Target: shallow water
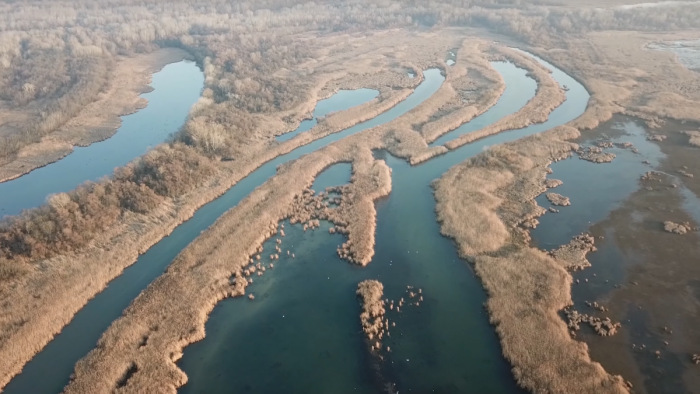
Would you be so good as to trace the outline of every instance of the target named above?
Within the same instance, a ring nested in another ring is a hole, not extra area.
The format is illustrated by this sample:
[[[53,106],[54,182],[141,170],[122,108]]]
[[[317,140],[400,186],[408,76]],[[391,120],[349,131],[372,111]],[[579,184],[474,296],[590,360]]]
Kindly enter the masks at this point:
[[[286,141],[294,137],[301,132],[307,131],[316,126],[318,122],[318,118],[322,118],[334,112],[342,111],[369,102],[378,96],[379,91],[371,89],[357,89],[355,90],[340,90],[328,98],[318,102],[312,114],[312,119],[308,119],[301,122],[299,126],[295,130],[276,137],[277,140],[281,142]]]
[[[665,157],[658,145],[645,139],[646,133],[642,122],[628,117],[616,116],[613,120],[602,125],[596,130],[617,135],[612,139],[617,142],[632,141],[640,153],[635,154],[626,149],[609,149],[618,155],[610,164],[593,164],[575,158],[551,165],[554,172],[551,177],[563,180],[565,184],[553,190],[572,198],[572,207],[557,207],[562,212],[545,214],[536,230],[532,231],[535,243],[549,250],[567,242],[571,236],[588,231],[604,238],[596,240],[597,251],[588,255],[591,267],[572,274],[576,282],[571,291],[575,309],[590,313],[586,302],[596,301],[612,309],[612,313],[599,314],[622,322],[622,331],[613,338],[602,338],[587,329],[580,331],[579,339],[589,343],[592,357],[610,371],[633,381],[640,392],[689,392],[689,387],[681,379],[683,373],[695,366],[687,366],[687,355],[667,346],[663,340],[675,341],[688,340],[681,334],[678,338],[667,335],[659,327],[659,318],[664,315],[656,301],[662,299],[661,305],[685,301],[682,288],[670,292],[668,283],[673,283],[673,272],[680,269],[673,262],[674,257],[664,256],[663,249],[651,250],[643,245],[648,234],[649,218],[634,202],[636,192],[642,187],[639,182],[641,175],[658,167]],[[696,222],[700,217],[700,200],[677,179],[684,209]],[[658,277],[653,273],[658,261],[665,265],[660,271],[668,270],[669,276]],[[646,289],[635,296],[625,293],[627,285]],[[676,305],[673,309],[680,316],[688,310]],[[663,324],[688,326],[687,322],[672,321]],[[545,207],[550,204],[541,196],[537,201]],[[658,348],[663,356],[657,358],[654,352]],[[641,344],[652,350],[640,350]],[[630,223],[619,226],[615,223]]]
[[[539,219],[541,225],[530,231],[534,242],[540,248],[553,249],[569,242],[571,238],[586,231],[591,225],[604,219],[634,192],[638,190],[640,176],[658,166],[663,154],[657,144],[646,140],[646,133],[643,126],[632,119],[624,117],[618,117],[614,120],[600,126],[599,130],[608,130],[610,134],[622,134],[611,139],[613,143],[631,142],[640,153],[634,153],[629,149],[614,147],[605,150],[617,156],[611,163],[594,163],[579,159],[575,154],[570,158],[550,165],[553,173],[548,177],[564,181],[562,185],[548,191],[561,194],[571,199],[571,206],[557,207],[559,213],[547,213]],[[551,206],[544,193],[535,200],[539,205],[547,208]],[[646,159],[650,164],[643,164]],[[583,146],[591,144],[584,142]]]
[[[167,139],[172,133],[177,132],[184,123],[191,107],[199,98],[204,82],[203,73],[192,61],[183,61],[167,65],[160,71],[152,75],[152,91],[141,96],[149,101],[147,107],[133,114],[122,117],[122,124],[112,137],[85,147],[76,147],[72,153],[64,158],[16,179],[0,183],[0,217],[7,215],[15,215],[24,210],[42,205],[50,194],[70,191],[86,181],[94,181],[112,174],[115,168],[126,164]]]
[[[453,50],[449,50],[445,58],[445,62],[448,66],[452,66],[456,63],[457,49],[451,49]]]
[[[380,392],[384,382],[395,382],[400,392],[519,392],[483,306],[486,296],[468,264],[459,258],[452,241],[440,235],[434,211],[435,205],[430,182],[454,165],[494,144],[512,140],[565,123],[585,111],[589,95],[580,84],[556,69],[554,75],[559,82],[571,86],[566,102],[553,113],[548,122],[483,139],[414,167],[383,152],[376,153],[392,168],[392,194],[377,203],[376,255],[366,268],[355,267],[337,258],[335,248],[343,242],[340,236],[327,234],[327,223],[314,232],[303,233],[297,226],[287,226],[281,249],[291,249],[297,258],[289,259],[284,254],[274,269],[255,281],[248,289],[256,298],[252,301],[242,298],[228,299],[217,305],[206,324],[207,338],[187,347],[179,364],[190,378],[181,393],[248,392],[265,393],[284,392]],[[384,344],[391,347],[379,381],[371,368],[359,323],[359,305],[355,295],[356,284],[367,278],[379,279],[385,285],[385,297],[397,300],[405,296],[406,285],[422,288],[424,300],[421,306],[406,306],[401,313],[389,310],[387,318],[397,324]],[[508,86],[519,88],[522,95],[532,97],[535,88],[522,72],[504,75]],[[492,111],[478,121],[488,124],[499,119]],[[251,364],[245,362],[249,356],[258,360]],[[342,382],[337,388],[333,381]]]
[[[444,79],[439,69],[429,69],[424,72],[424,80],[407,99],[377,117],[342,131],[320,139],[266,163],[228,190],[225,194],[202,207],[189,219],[139,257],[137,261],[111,282],[106,289],[95,296],[52,341],[25,366],[22,372],[13,379],[4,389],[4,393],[17,393],[38,392],[43,393],[60,392],[67,382],[76,362],[93,348],[102,334],[140,292],[159,276],[176,256],[183,249],[225,212],[236,204],[258,186],[275,174],[277,166],[323,147],[344,137],[390,121],[404,114],[429,97],[441,86]]]
[[[677,41],[657,43],[648,45],[650,49],[669,51],[675,54],[680,62],[682,64],[690,70],[700,71],[700,40],[690,40],[686,41]]]

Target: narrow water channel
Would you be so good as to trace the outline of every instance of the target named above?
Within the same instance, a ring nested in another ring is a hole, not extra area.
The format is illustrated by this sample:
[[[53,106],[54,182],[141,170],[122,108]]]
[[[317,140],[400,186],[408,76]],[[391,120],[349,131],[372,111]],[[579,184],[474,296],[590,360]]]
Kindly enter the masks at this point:
[[[326,116],[332,113],[342,111],[368,102],[380,95],[378,91],[373,89],[357,89],[355,90],[340,90],[328,98],[318,102],[312,114],[312,118],[302,121],[299,126],[295,130],[276,137],[277,140],[281,142],[286,141],[294,137],[298,134],[309,130],[318,124],[318,119]]]
[[[240,298],[224,300],[214,309],[206,325],[207,338],[187,347],[179,364],[189,377],[189,382],[180,389],[182,393],[213,393],[236,392],[275,393],[281,390],[288,393],[321,392],[348,393],[374,393],[382,391],[384,382],[395,382],[399,392],[418,392],[455,393],[459,392],[496,393],[520,392],[514,381],[508,364],[502,357],[499,343],[483,307],[486,297],[470,266],[458,257],[453,242],[440,235],[434,211],[435,204],[430,183],[454,165],[492,145],[521,138],[568,122],[584,112],[589,96],[581,84],[555,68],[553,75],[558,82],[570,86],[566,102],[554,111],[547,122],[482,139],[414,167],[383,152],[376,152],[392,169],[392,194],[377,203],[378,218],[376,255],[366,268],[359,268],[339,259],[334,251],[343,238],[328,234],[328,223],[316,231],[303,233],[297,226],[286,226],[287,235],[280,246],[294,253],[295,257],[282,256],[273,269],[255,280],[248,290],[255,295],[255,300]],[[388,311],[389,320],[397,324],[389,330],[392,335],[383,342],[392,348],[387,356],[385,377],[378,382],[370,364],[359,324],[360,309],[355,294],[357,283],[367,278],[378,279],[384,284],[385,297],[396,300],[406,296],[406,285],[422,288],[424,299],[420,306],[405,307],[402,312]],[[526,97],[534,95],[534,87],[523,74],[504,75],[507,84]],[[501,118],[503,113],[486,112],[478,121],[487,126]],[[264,247],[275,248],[271,239]],[[507,108],[514,113],[520,108]]]
[[[409,97],[387,111],[372,119],[315,141],[268,162],[232,187],[225,194],[200,208],[193,217],[179,226],[170,234],[152,247],[101,292],[76,314],[72,321],[38,354],[22,370],[4,389],[4,393],[59,393],[68,382],[75,363],[93,348],[101,335],[143,289],[162,273],[174,258],[205,229],[227,210],[233,207],[253,190],[275,174],[279,165],[321,148],[344,137],[388,122],[406,113],[432,95],[442,84],[444,77],[439,69],[429,69],[424,72],[424,80]]]
[[[200,96],[204,81],[203,73],[192,61],[182,61],[167,65],[160,71],[153,74],[151,86],[154,90],[141,96],[149,101],[145,108],[133,114],[122,117],[122,124],[112,137],[85,147],[76,147],[72,153],[58,161],[37,169],[23,176],[0,184],[0,217],[19,214],[23,210],[32,208],[42,205],[50,194],[70,191],[86,181],[94,181],[112,174],[115,168],[126,164],[164,141],[184,124],[190,109]]]
[[[492,62],[491,65],[499,72],[506,82],[517,80],[517,84],[505,83],[505,89],[495,105],[494,105],[481,115],[438,138],[428,145],[433,146],[443,145],[447,142],[460,136],[480,129],[490,124],[494,123],[494,121],[515,113],[523,107],[534,97],[537,87],[536,81],[531,78],[526,78],[526,70],[515,67],[512,63],[504,62]]]

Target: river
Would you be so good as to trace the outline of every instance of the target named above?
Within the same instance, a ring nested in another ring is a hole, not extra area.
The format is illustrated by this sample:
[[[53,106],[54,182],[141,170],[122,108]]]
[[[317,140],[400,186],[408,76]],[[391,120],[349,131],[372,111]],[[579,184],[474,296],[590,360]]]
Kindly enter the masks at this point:
[[[123,166],[164,141],[184,124],[190,109],[200,96],[204,81],[203,73],[192,61],[182,61],[167,65],[160,71],[153,74],[151,86],[154,90],[141,96],[148,100],[148,106],[135,113],[122,117],[122,124],[112,137],[85,147],[76,147],[72,153],[62,159],[17,178],[0,184],[0,217],[7,215],[15,215],[24,210],[42,205],[50,194],[70,191],[86,181],[96,181],[103,177],[111,175],[116,167]]]
[[[393,191],[390,197],[378,203],[377,251],[373,262],[364,270],[337,259],[334,249],[343,239],[320,230],[306,233],[290,224],[285,246],[290,242],[298,257],[289,262],[284,255],[275,270],[250,287],[259,297],[252,303],[241,298],[219,303],[207,323],[207,339],[187,347],[181,365],[191,379],[182,392],[229,392],[236,388],[260,392],[305,392],[312,391],[351,392],[377,392],[376,382],[369,370],[357,319],[359,308],[353,292],[358,281],[369,276],[384,281],[387,297],[400,298],[407,284],[424,288],[426,301],[422,305],[390,317],[397,324],[392,341],[393,352],[384,371],[387,378],[406,390],[445,392],[472,390],[480,392],[518,392],[482,305],[486,296],[468,264],[458,258],[453,243],[439,234],[430,182],[454,165],[492,145],[509,141],[563,124],[584,112],[589,96],[582,86],[556,68],[553,75],[563,85],[568,85],[567,101],[554,111],[547,122],[493,136],[462,147],[416,167],[378,151],[392,168]],[[406,100],[375,118],[316,141],[266,163],[219,198],[199,209],[194,216],[149,250],[82,309],[62,332],[40,352],[6,388],[6,392],[59,392],[68,380],[76,361],[92,349],[102,333],[152,280],[158,277],[179,252],[227,210],[276,173],[276,166],[350,135],[385,123],[406,113],[432,95],[445,79],[438,69],[424,71],[424,80]],[[520,98],[515,106],[505,111],[487,111],[478,118],[488,124],[520,109],[535,93],[535,83],[513,65],[503,79]],[[329,178],[329,184],[347,183],[347,167]]]
[[[334,251],[343,237],[328,234],[329,223],[314,232],[304,232],[297,226],[285,225],[287,235],[280,247],[293,251],[296,257],[281,256],[274,269],[259,278],[247,289],[255,295],[254,301],[243,298],[225,300],[214,309],[206,325],[207,338],[187,347],[179,364],[190,378],[180,393],[209,393],[240,392],[277,393],[283,386],[286,393],[322,392],[345,393],[378,393],[387,382],[395,383],[400,392],[454,393],[459,392],[497,393],[520,392],[501,353],[500,345],[483,306],[486,296],[471,267],[458,256],[453,242],[441,236],[435,214],[435,203],[430,183],[451,167],[495,144],[510,141],[566,123],[585,112],[589,96],[582,85],[545,62],[554,71],[553,76],[561,85],[568,85],[567,100],[551,114],[547,122],[485,138],[414,167],[382,151],[377,153],[392,169],[392,193],[377,203],[376,255],[367,267],[359,268],[339,259]],[[420,306],[405,307],[402,312],[388,311],[389,320],[397,324],[389,330],[392,336],[382,341],[392,349],[383,365],[380,379],[372,368],[359,325],[360,308],[355,293],[357,283],[370,277],[384,283],[385,297],[392,299],[407,298],[406,286],[422,288],[424,299]],[[507,64],[499,64],[507,88],[499,104],[472,121],[484,126],[520,109],[535,93],[536,86],[524,71]],[[342,184],[348,175],[331,167],[338,178],[335,182],[322,172],[324,186]],[[474,129],[466,126],[444,138],[449,139]],[[266,253],[274,247],[274,239],[265,243]]]
[[[164,271],[177,254],[225,212],[236,204],[258,186],[274,175],[279,165],[321,148],[346,136],[383,124],[404,114],[432,95],[442,84],[444,77],[437,68],[424,71],[424,79],[409,97],[387,111],[372,119],[315,141],[268,162],[232,187],[225,194],[200,208],[193,217],[179,226],[168,236],[153,246],[135,262],[76,314],[72,321],[39,353],[25,366],[21,373],[11,380],[4,390],[7,393],[39,392],[44,393],[60,392],[67,382],[76,362],[93,348],[101,335],[139,293]]]

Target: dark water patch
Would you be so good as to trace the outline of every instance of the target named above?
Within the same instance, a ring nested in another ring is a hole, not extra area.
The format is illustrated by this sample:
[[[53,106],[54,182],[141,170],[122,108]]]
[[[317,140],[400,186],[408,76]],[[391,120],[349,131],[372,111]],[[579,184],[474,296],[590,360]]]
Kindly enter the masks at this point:
[[[634,357],[644,377],[644,387],[648,393],[690,393],[695,391],[685,386],[682,379],[684,368],[683,362],[676,354],[666,351],[667,347],[657,333],[657,329],[651,326],[651,321],[648,313],[639,306],[630,305],[627,316],[631,341],[634,345],[633,350]]]
[[[213,310],[206,327],[207,335],[206,340],[188,346],[180,365],[188,374],[190,382],[179,390],[184,393],[207,392],[303,393],[314,392],[344,393],[359,392],[373,392],[372,382],[366,369],[364,339],[359,323],[360,310],[355,293],[359,275],[366,277],[360,268],[338,261],[335,251],[336,245],[343,242],[341,236],[328,234],[329,224],[324,222],[318,230],[303,232],[298,225],[285,227],[286,234],[280,246],[283,250],[273,269],[267,269],[262,276],[252,275],[254,281],[247,290],[256,299],[238,298],[223,301]],[[263,255],[274,253],[275,239],[265,242]],[[295,256],[287,255],[286,250],[290,250]],[[303,252],[297,245],[303,245]]]
[[[141,291],[160,275],[176,256],[182,250],[229,209],[233,207],[257,187],[275,174],[278,166],[321,148],[344,137],[388,122],[404,114],[432,95],[441,85],[445,79],[437,68],[424,71],[424,80],[408,98],[387,111],[374,118],[337,133],[330,135],[298,148],[288,154],[280,156],[264,164],[248,176],[242,179],[220,197],[198,209],[192,217],[174,229],[172,233],[157,243],[141,256],[118,277],[84,306],[52,341],[25,365],[21,373],[13,378],[4,389],[4,393],[21,393],[34,392],[49,393],[60,392],[68,382],[75,363],[93,349],[101,335]]]
[[[594,163],[581,159],[576,155],[551,165],[553,172],[549,177],[563,181],[562,185],[550,191],[569,197],[572,206],[556,207],[560,213],[547,213],[539,218],[540,224],[531,233],[534,243],[541,248],[553,249],[569,242],[572,237],[586,231],[591,225],[604,219],[634,192],[639,189],[639,177],[658,165],[663,156],[657,145],[646,140],[646,132],[643,126],[632,118],[619,116],[597,128],[597,133],[615,137],[604,139],[618,145],[604,150],[617,155],[612,163]],[[551,206],[543,192],[536,200],[539,205],[546,208]],[[629,142],[640,152],[635,154],[631,148],[623,148],[618,144]],[[595,145],[598,140],[583,141],[582,146]]]
[[[295,130],[276,137],[277,140],[281,142],[286,141],[294,137],[298,134],[309,130],[318,124],[318,119],[327,116],[331,113],[346,110],[351,108],[368,102],[377,97],[380,93],[376,90],[370,89],[357,89],[355,90],[341,90],[332,95],[331,97],[318,102],[313,112],[311,119],[304,120]]]
[[[36,207],[44,203],[48,195],[61,192],[68,192],[87,181],[96,181],[105,176],[111,175],[115,167],[119,167],[142,155],[150,149],[163,142],[183,125],[191,107],[199,98],[204,82],[203,72],[192,62],[184,61],[167,65],[153,76],[151,85],[153,90],[140,96],[148,100],[148,105],[143,109],[133,114],[122,117],[122,124],[112,137],[85,147],[78,147],[69,155],[58,161],[33,171],[21,177],[0,184],[0,216],[19,214],[22,210]]]

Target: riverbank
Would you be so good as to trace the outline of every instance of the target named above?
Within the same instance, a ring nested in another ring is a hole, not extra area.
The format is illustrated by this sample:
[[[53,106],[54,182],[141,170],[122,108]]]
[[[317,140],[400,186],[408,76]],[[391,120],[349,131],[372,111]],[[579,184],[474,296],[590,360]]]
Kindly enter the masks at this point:
[[[277,223],[294,214],[295,201],[310,186],[315,176],[330,165],[339,162],[352,162],[354,170],[352,184],[358,188],[351,193],[359,200],[352,203],[362,208],[356,215],[361,222],[357,222],[364,240],[348,244],[348,254],[360,262],[371,260],[374,252],[374,225],[376,214],[373,201],[387,191],[384,180],[377,184],[376,174],[386,181],[387,166],[375,164],[371,151],[398,145],[391,136],[408,136],[415,132],[401,125],[410,125],[431,115],[427,108],[439,107],[440,101],[428,99],[411,112],[388,123],[337,141],[331,145],[280,167],[277,175],[266,182],[235,207],[219,218],[218,222],[190,244],[171,265],[167,272],[146,289],[128,309],[124,316],[108,329],[95,350],[77,364],[75,378],[67,388],[67,392],[80,392],[86,390],[107,390],[117,382],[124,373],[124,366],[138,365],[138,373],[132,375],[125,388],[169,387],[173,389],[184,384],[187,378],[175,365],[181,354],[183,347],[204,337],[204,324],[215,305],[224,298],[242,294],[239,290],[233,291],[229,281],[255,258],[263,241],[277,233]],[[141,336],[149,321],[160,328],[148,332],[149,339],[146,347],[134,348],[131,340]],[[205,289],[195,297],[185,289]],[[411,144],[401,147],[410,151]],[[226,239],[237,239],[234,244]],[[369,187],[378,191],[364,190]]]
[[[641,129],[643,138],[667,134],[666,140],[646,142],[659,150],[659,160],[649,159],[641,145],[634,143],[640,153],[619,157],[609,164],[608,174],[614,174],[620,184],[632,184],[629,194],[608,210],[600,203],[604,216],[583,216],[594,223],[587,231],[596,238],[597,251],[589,256],[592,266],[582,272],[573,274],[576,281],[572,291],[575,307],[583,312],[599,316],[605,315],[623,323],[616,336],[603,338],[583,329],[577,336],[589,346],[591,357],[613,373],[621,374],[633,384],[635,392],[641,393],[663,391],[690,392],[698,385],[700,374],[692,358],[697,351],[698,336],[696,330],[688,328],[697,326],[700,301],[697,290],[697,267],[692,256],[697,255],[700,243],[696,227],[700,220],[699,201],[693,189],[697,187],[696,178],[683,175],[700,171],[695,155],[697,150],[683,132],[698,127],[692,122],[666,121],[663,126],[653,129]],[[667,221],[689,223],[690,231],[683,234],[668,232],[665,227]],[[568,224],[550,221],[539,231],[560,233]],[[630,171],[630,161],[637,161],[638,172]],[[559,174],[568,182],[572,182],[571,175]],[[611,134],[607,126],[602,130],[606,136]],[[631,138],[623,133],[617,141]],[[580,203],[587,204],[585,197],[579,196]]]
[[[597,362],[606,360],[596,353],[591,361],[586,345],[571,338],[558,311],[572,303],[571,292],[572,277],[552,257],[528,246],[529,233],[522,229],[538,225],[535,218],[545,211],[534,202],[534,197],[545,190],[546,164],[536,164],[534,172],[524,170],[543,158],[536,148],[531,146],[533,139],[525,139],[480,156],[484,167],[502,169],[493,173],[473,171],[482,163],[470,162],[456,169],[447,174],[438,184],[436,194],[443,234],[455,238],[462,256],[472,261],[489,294],[488,309],[503,344],[504,354],[514,366],[514,372],[521,385],[535,391],[604,391],[625,392],[631,386],[618,376],[609,375]],[[679,119],[696,120],[698,111],[690,112],[691,104],[697,106],[697,95],[686,88],[698,83],[697,76],[665,56],[649,57],[643,48],[647,38],[642,34],[622,33],[640,45],[630,45],[618,39],[611,39],[612,33],[595,33],[584,39],[573,40],[579,51],[572,57],[565,51],[536,50],[580,80],[592,94],[591,102],[585,114],[569,124],[581,130],[593,128],[612,117],[614,113],[625,112],[641,116],[651,124],[663,124],[663,116],[671,116]],[[596,343],[611,357],[613,352],[608,339],[595,338]],[[560,158],[559,154],[570,148],[545,150],[545,160]],[[638,382],[639,374],[613,367],[611,373],[624,373]],[[674,172],[681,174],[690,172],[674,159],[669,159],[676,162]],[[694,383],[695,375],[688,368],[683,380]],[[576,138],[579,132],[573,128],[570,135],[561,137],[564,141]],[[567,379],[552,378],[550,372],[555,369]],[[689,137],[674,130],[670,133],[687,141]],[[673,215],[675,220],[689,220],[685,215]],[[461,193],[448,191],[460,188],[468,190]],[[466,226],[457,217],[470,219]],[[684,364],[691,363],[691,355],[687,354]],[[552,132],[542,134],[551,142]],[[545,343],[538,338],[554,338]],[[647,280],[656,281],[657,277],[650,275]],[[532,352],[537,352],[538,357],[531,358]],[[693,183],[693,177],[683,176]],[[543,335],[542,331],[551,331],[549,335]],[[696,315],[689,311],[687,318]],[[643,375],[654,375],[648,370]],[[533,314],[539,318],[530,321]],[[663,225],[655,228],[662,232]],[[571,265],[581,266],[580,262]]]
[[[109,281],[120,274],[123,269],[133,263],[138,256],[171,232],[181,223],[190,218],[199,207],[221,195],[229,188],[264,163],[321,137],[340,130],[327,127],[321,131],[311,130],[283,143],[260,144],[256,149],[252,149],[247,157],[242,157],[232,162],[222,162],[217,175],[196,191],[174,200],[167,201],[149,215],[129,215],[118,225],[98,237],[85,249],[43,261],[36,265],[23,266],[24,273],[15,280],[4,284],[2,292],[13,299],[13,304],[4,304],[3,319],[2,358],[3,384],[20,371],[22,366],[71,320],[72,316],[91,298],[106,286]],[[419,36],[410,35],[404,39],[408,42],[436,45],[434,52],[445,53],[436,42],[441,42],[445,49],[453,46],[459,35],[444,35],[436,41],[435,32]],[[399,89],[384,101],[370,103],[372,111],[367,116],[385,110],[398,100],[393,97],[405,97],[407,91]],[[319,73],[316,80],[319,92],[332,75],[343,74],[334,63],[327,73]],[[412,63],[427,64],[433,51],[426,54],[406,53]],[[362,58],[368,63],[368,74],[385,67],[380,63],[374,66],[369,65],[372,54],[365,53]],[[364,118],[357,118],[353,121],[337,122],[343,126],[360,123]],[[373,56],[383,58],[376,52],[388,51],[387,47],[379,47]],[[343,112],[327,117],[329,124],[334,116],[343,117]],[[273,134],[275,129],[263,129],[260,133]],[[378,34],[380,41],[390,33]],[[274,119],[265,124],[282,124]],[[84,282],[85,277],[93,278],[90,282]]]
[[[494,148],[449,170],[435,185],[438,217],[443,234],[455,239],[462,257],[472,262],[489,295],[487,305],[491,321],[495,326],[501,340],[504,356],[512,363],[514,374],[520,385],[534,392],[627,392],[622,378],[608,374],[600,365],[589,358],[586,347],[572,339],[558,312],[571,303],[570,287],[573,279],[564,268],[567,264],[527,245],[529,238],[527,229],[535,218],[543,213],[543,209],[534,202],[534,198],[547,189],[545,181],[546,169],[550,163],[568,157],[578,146],[568,141],[579,136],[578,130],[569,127],[560,127],[551,131]],[[463,223],[466,217],[471,218],[467,224]],[[488,240],[482,234],[489,234]]]
[[[118,129],[122,123],[120,117],[131,114],[145,107],[148,102],[139,95],[150,91],[151,76],[168,64],[192,59],[191,55],[181,49],[171,48],[164,48],[151,53],[118,59],[113,66],[107,84],[93,101],[63,125],[50,133],[38,142],[24,147],[11,160],[0,165],[0,182],[11,180],[59,160],[71,153],[76,145],[83,147],[110,138]]]

